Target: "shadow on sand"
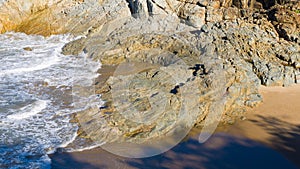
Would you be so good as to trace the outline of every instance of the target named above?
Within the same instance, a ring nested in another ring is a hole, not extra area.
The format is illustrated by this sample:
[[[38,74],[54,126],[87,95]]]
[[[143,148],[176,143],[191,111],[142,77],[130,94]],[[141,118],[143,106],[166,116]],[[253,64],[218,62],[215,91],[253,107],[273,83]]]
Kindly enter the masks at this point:
[[[300,169],[300,126],[298,125],[291,124],[277,118],[273,117],[266,117],[258,115],[258,120],[251,120],[251,122],[256,124],[263,128],[269,134],[272,136],[271,141],[271,146],[276,150],[280,152],[299,167]]]
[[[217,133],[204,144],[199,144],[196,139],[191,139],[186,142],[184,142],[164,154],[146,159],[133,159],[126,162],[131,166],[147,169],[154,168],[160,168],[167,169],[171,168],[190,169],[194,168],[213,169],[252,169],[254,168],[259,169],[274,168],[272,169],[293,168],[297,168],[277,152],[258,143],[244,138],[239,138],[227,135],[224,133]]]
[[[170,150],[162,154],[148,158],[138,159],[130,159],[116,156],[100,149],[76,153],[57,153],[52,156],[52,168],[63,169],[69,168],[76,169],[83,169],[106,168],[110,169],[119,168],[128,168],[151,169],[155,168],[164,169],[172,168],[173,169],[215,169],[263,169],[269,168],[276,169],[296,169],[297,167],[276,151],[257,142],[244,138],[236,137],[223,133],[216,133],[208,141],[203,144],[199,143],[196,138],[190,138],[186,141],[181,143]],[[281,139],[284,141],[289,142],[289,140]]]

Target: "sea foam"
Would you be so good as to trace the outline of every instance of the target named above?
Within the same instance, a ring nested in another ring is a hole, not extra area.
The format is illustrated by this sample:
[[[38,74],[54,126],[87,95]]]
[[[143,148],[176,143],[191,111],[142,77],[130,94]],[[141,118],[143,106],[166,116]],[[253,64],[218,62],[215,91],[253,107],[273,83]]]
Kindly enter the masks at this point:
[[[77,135],[77,131],[78,127],[76,123],[70,123],[71,115],[77,111],[86,108],[85,105],[101,105],[102,101],[94,94],[93,90],[87,95],[78,95],[77,91],[81,89],[92,88],[95,79],[98,75],[96,71],[100,68],[101,64],[88,59],[84,53],[77,56],[66,56],[61,54],[62,47],[69,41],[76,39],[68,35],[54,35],[46,38],[41,36],[10,32],[0,35],[0,131],[0,168],[6,167],[11,168],[45,168],[50,167],[50,160],[47,155],[54,152],[57,148],[66,146],[74,141]],[[28,47],[33,50],[23,50]]]
[[[47,107],[47,105],[48,101],[46,100],[37,100],[37,101],[22,108],[21,108],[19,112],[14,114],[8,115],[7,118],[12,119],[20,120],[23,119],[27,118],[31,116],[35,115],[40,112]]]

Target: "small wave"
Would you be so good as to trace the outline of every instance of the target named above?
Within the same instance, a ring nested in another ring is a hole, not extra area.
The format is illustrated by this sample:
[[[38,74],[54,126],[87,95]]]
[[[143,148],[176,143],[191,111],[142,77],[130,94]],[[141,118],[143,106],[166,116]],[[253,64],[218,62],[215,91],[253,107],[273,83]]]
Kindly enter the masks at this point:
[[[44,100],[39,100],[35,101],[35,102],[20,109],[20,112],[13,114],[7,116],[8,119],[12,119],[19,120],[31,117],[31,116],[35,115],[40,112],[47,107],[48,101]]]
[[[11,74],[21,74],[29,72],[31,72],[39,70],[45,69],[53,65],[58,63],[61,60],[57,57],[53,57],[53,58],[46,62],[42,62],[41,64],[30,67],[24,68],[19,68],[7,70],[2,70],[4,71],[0,72],[0,76],[3,76]]]
[[[105,142],[103,143],[95,144],[88,146],[82,147],[84,148],[71,149],[67,149],[67,152],[80,152],[93,149],[96,148],[97,148],[107,143]]]
[[[58,148],[62,148],[66,147],[76,139],[78,135],[77,132],[74,132],[74,133],[71,139],[62,143],[54,148],[55,149],[50,149],[45,153],[49,154],[47,155],[55,153],[57,149]]]

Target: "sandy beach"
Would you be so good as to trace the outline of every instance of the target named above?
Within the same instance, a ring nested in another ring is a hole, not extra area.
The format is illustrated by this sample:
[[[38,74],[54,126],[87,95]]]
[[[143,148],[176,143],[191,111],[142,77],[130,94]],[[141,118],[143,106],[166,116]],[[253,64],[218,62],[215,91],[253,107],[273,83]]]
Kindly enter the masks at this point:
[[[140,159],[130,159],[117,156],[109,153],[99,148],[80,152],[66,153],[56,153],[51,155],[53,168],[67,169],[68,168],[85,168],[89,169],[96,168],[174,168],[235,168],[300,168],[300,145],[300,112],[300,84],[288,87],[261,87],[260,92],[264,99],[262,103],[256,107],[247,110],[247,119],[242,121],[237,121],[234,125],[222,126],[208,141],[200,145],[197,139],[198,134],[192,134],[189,138],[170,150],[160,155],[148,158]],[[197,128],[190,133],[198,133]]]
[[[287,158],[296,164],[300,167],[300,121],[300,84],[287,87],[261,87],[260,92],[264,98],[263,102],[259,106],[254,108],[247,111],[247,120],[238,122],[232,127],[228,127],[227,132],[234,135],[238,136],[240,135],[248,138],[262,143],[274,149],[282,154]]]

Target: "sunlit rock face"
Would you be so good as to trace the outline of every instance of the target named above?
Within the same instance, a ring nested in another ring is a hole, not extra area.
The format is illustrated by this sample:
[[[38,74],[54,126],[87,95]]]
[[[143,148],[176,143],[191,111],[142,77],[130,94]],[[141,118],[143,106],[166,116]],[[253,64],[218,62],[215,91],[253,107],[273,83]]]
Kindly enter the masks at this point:
[[[50,1],[28,0],[15,0],[2,3],[0,13],[0,32],[2,33],[8,31],[17,31],[35,34],[49,35],[56,32],[53,30],[59,28],[54,22],[51,26],[48,20],[52,20],[54,16],[53,12],[55,11],[51,8],[53,5],[58,3],[58,1]]]
[[[8,1],[2,0],[0,8],[0,32],[13,31],[24,32],[30,34],[37,34],[46,35],[66,33],[70,33],[79,34],[102,26],[106,23],[116,19],[121,22],[126,17],[140,18],[144,18],[152,17],[156,15],[165,16],[175,16],[184,23],[197,29],[201,28],[206,22],[219,22],[225,20],[234,20],[244,15],[241,9],[249,10],[256,9],[269,9],[277,5],[285,7],[284,11],[297,11],[300,2],[294,1],[280,1],[274,0],[270,1],[260,0],[122,0],[118,1],[98,0],[65,0],[61,1],[57,0],[44,1],[32,0],[16,0]],[[275,17],[281,24],[282,16],[282,8]],[[291,31],[295,26],[284,24],[285,28],[279,28],[280,30],[288,28],[287,32]]]
[[[78,34],[100,26],[115,19],[122,20],[122,18],[126,18],[132,16],[135,18],[143,18],[155,15],[160,15],[164,16],[169,15],[173,15],[185,20],[188,25],[200,28],[205,22],[205,8],[193,3],[174,1],[168,4],[164,1],[148,1],[144,0],[140,1],[124,1],[126,0],[116,1],[82,0],[47,1],[29,0],[15,0],[11,1],[2,1],[0,8],[0,33],[11,31],[24,32],[28,34],[38,34],[47,36],[52,34],[71,33]]]
[[[11,31],[24,32],[28,34],[36,34],[48,36],[52,34],[60,34],[64,33],[83,34],[93,27],[99,26],[99,23],[104,23],[110,19],[106,17],[112,17],[111,14],[108,14],[111,9],[115,10],[112,15],[125,16],[129,16],[129,11],[124,1],[114,1],[110,3],[111,7],[107,5],[101,6],[102,1],[96,0],[88,0],[84,1],[76,0],[50,1],[30,0],[12,0],[14,1],[3,2],[0,8],[0,33]]]

